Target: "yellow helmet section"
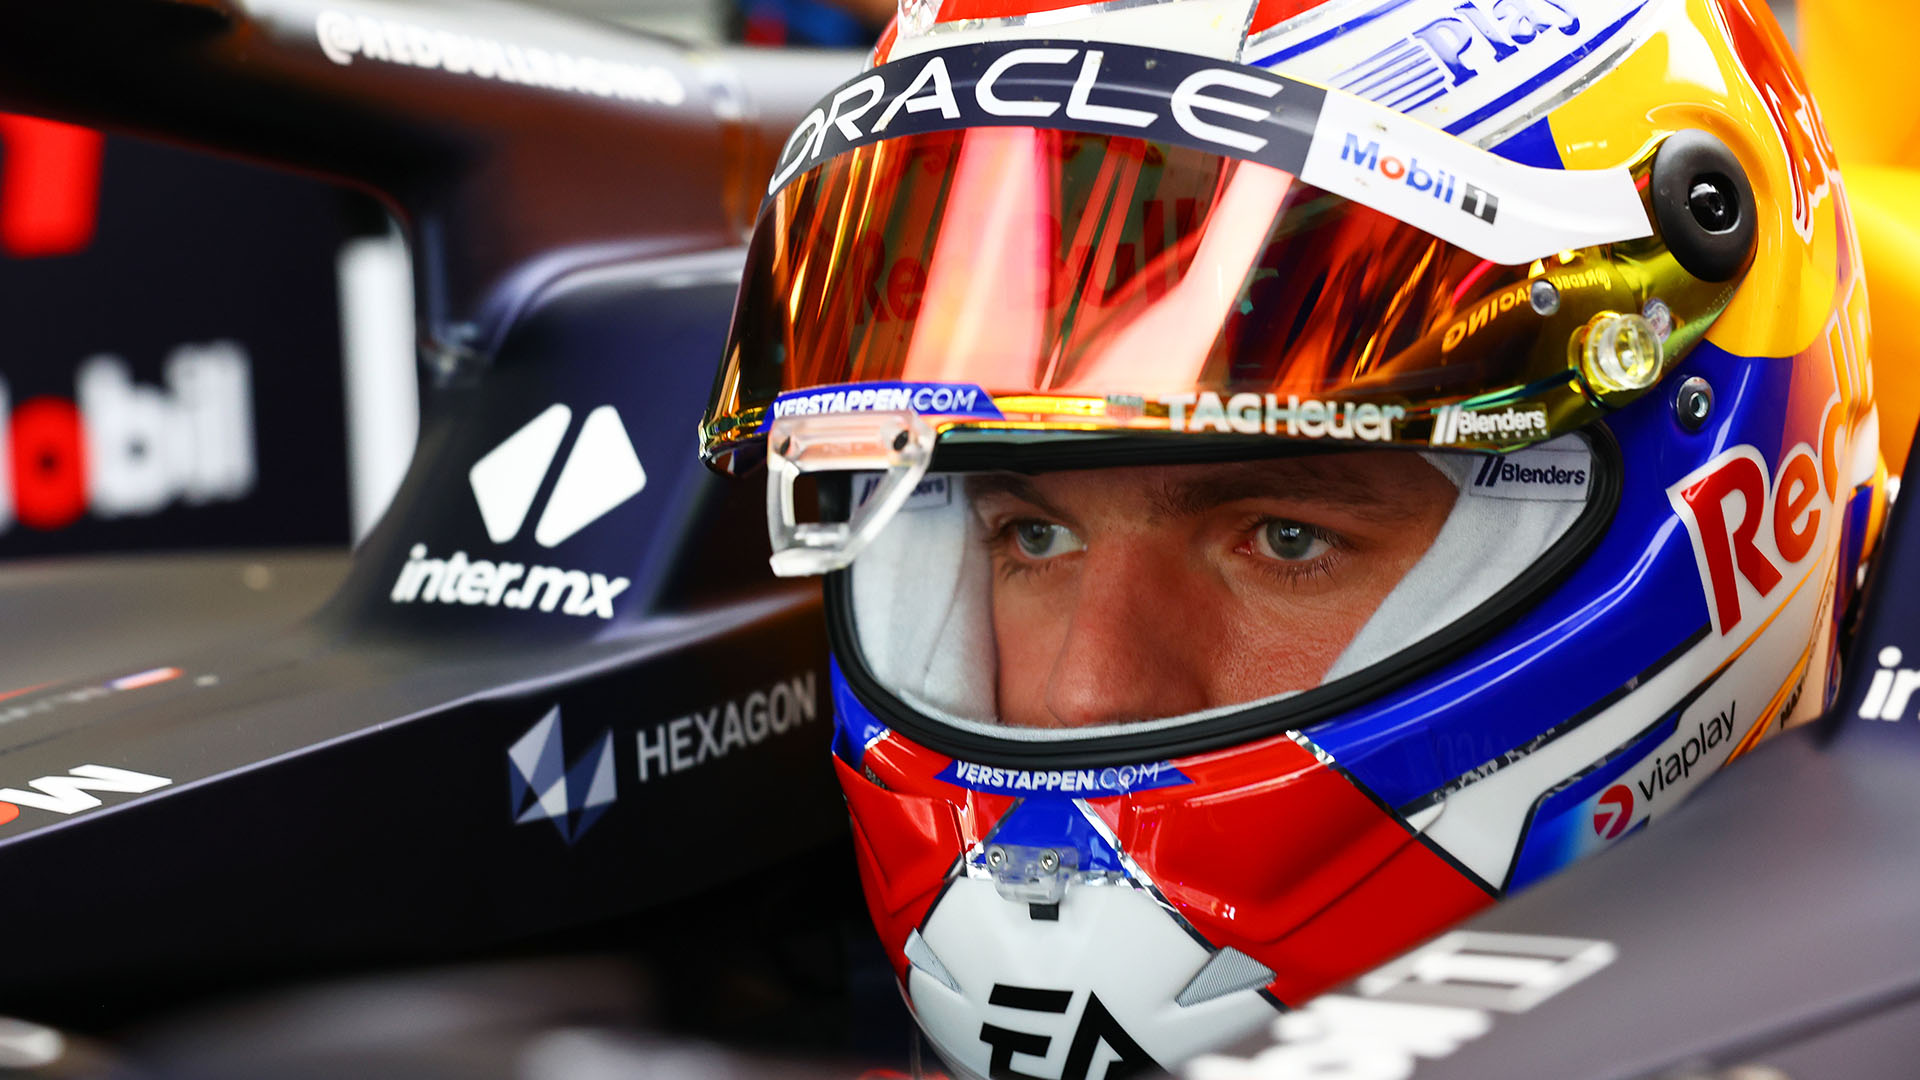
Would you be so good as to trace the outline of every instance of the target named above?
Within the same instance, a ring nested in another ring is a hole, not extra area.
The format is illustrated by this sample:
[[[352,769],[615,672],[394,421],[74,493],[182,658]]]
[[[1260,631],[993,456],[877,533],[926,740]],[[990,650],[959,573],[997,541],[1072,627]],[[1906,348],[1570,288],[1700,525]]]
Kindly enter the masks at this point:
[[[1828,354],[1849,430],[1865,430],[1875,409],[1864,266],[1884,266],[1876,287],[1899,286],[1914,298],[1899,315],[1920,321],[1920,279],[1895,252],[1920,232],[1920,182],[1878,173],[1862,179],[1864,198],[1844,184],[1823,120],[1783,31],[1762,0],[1669,0],[1662,28],[1582,93],[1551,112],[1548,122],[1564,163],[1568,168],[1603,168],[1631,160],[1654,141],[1673,131],[1701,127],[1720,137],[1746,166],[1761,216],[1752,271],[1708,336],[1708,342],[1739,356],[1788,358],[1818,349]],[[1897,382],[1899,397],[1879,434],[1883,455],[1896,472],[1902,465],[1920,409],[1920,371]],[[1870,101],[1883,113],[1864,113],[1865,122],[1887,125],[1897,120],[1884,103],[1899,100],[1872,90],[1870,73],[1858,95],[1821,95],[1850,107]],[[1851,22],[1839,17],[1820,23],[1829,38],[1836,27],[1867,29],[1864,18]],[[1834,5],[1845,12],[1866,10],[1852,0]],[[1878,72],[1890,68],[1870,61],[1856,66]],[[1827,8],[1825,0],[1809,0],[1808,11]]]
[[[1847,194],[1862,252],[1862,263],[1871,282],[1876,347],[1872,374],[1879,413],[1881,448],[1889,473],[1902,474],[1920,419],[1920,358],[1913,343],[1920,342],[1920,264],[1913,256],[1920,248],[1920,170],[1887,166],[1859,166],[1847,170]]]
[[[1798,6],[1799,51],[1811,86],[1816,89],[1833,143],[1850,169],[1864,165],[1920,167],[1920,114],[1913,109],[1908,73],[1910,43],[1900,25],[1913,11],[1906,4],[1884,0],[1801,0]]]
[[[1629,161],[1662,135],[1688,128],[1704,128],[1723,140],[1747,168],[1761,214],[1755,261],[1746,285],[1714,326],[1707,340],[1737,355],[1785,357],[1803,351],[1821,335],[1834,312],[1840,266],[1833,186],[1834,160],[1779,26],[1763,3],[1752,9],[1742,0],[1679,0],[1666,6],[1666,26],[1589,88],[1551,113],[1550,124],[1567,168],[1603,168]]]
[[[1876,304],[1874,315],[1879,330],[1875,372],[1883,451],[1889,471],[1900,474],[1920,420],[1920,358],[1910,343],[1920,341],[1920,268],[1912,255],[1920,246],[1920,166],[1920,114],[1913,109],[1905,77],[1907,58],[1902,34],[1890,32],[1886,0],[1803,0],[1798,9],[1800,50],[1811,86],[1817,89],[1826,126],[1847,167],[1847,194]]]

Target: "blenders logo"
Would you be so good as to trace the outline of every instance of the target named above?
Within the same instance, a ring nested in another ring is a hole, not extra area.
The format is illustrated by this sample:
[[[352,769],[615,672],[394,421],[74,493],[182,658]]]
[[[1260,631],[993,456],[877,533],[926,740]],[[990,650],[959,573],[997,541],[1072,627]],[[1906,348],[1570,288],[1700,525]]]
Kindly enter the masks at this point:
[[[785,393],[775,398],[762,426],[769,427],[773,420],[787,417],[866,412],[910,412],[934,415],[998,418],[1002,415],[990,396],[978,386],[965,384],[919,383],[896,383],[891,382],[825,388]]]
[[[1484,189],[1461,180],[1453,173],[1432,164],[1423,166],[1418,156],[1403,158],[1381,152],[1378,141],[1361,142],[1361,137],[1352,133],[1346,133],[1339,159],[1364,169],[1374,171],[1388,180],[1402,183],[1407,187],[1490,224],[1496,220],[1500,200]]]
[[[464,550],[443,558],[430,558],[425,544],[415,544],[389,595],[393,603],[433,603],[512,608],[612,619],[615,599],[630,586],[629,578],[548,566],[470,558]],[[643,490],[647,477],[615,408],[606,404],[589,412],[533,530],[533,540],[544,549],[557,546]],[[557,403],[545,410],[479,460],[469,472],[469,481],[490,541],[500,545],[517,538],[549,473],[571,422],[572,410]]]
[[[244,350],[232,341],[176,348],[165,363],[165,389],[137,384],[121,359],[97,355],[79,366],[75,400],[41,395],[13,404],[5,381],[0,379],[0,532],[16,521],[33,529],[60,529],[89,513],[103,519],[151,515],[177,502],[194,505],[242,499],[253,492],[257,479],[249,361]]]
[[[1531,448],[1506,454],[1489,454],[1484,456],[1467,489],[1472,494],[1488,497],[1520,500],[1585,501],[1589,487],[1589,459],[1583,451]]]
[[[919,482],[902,507],[903,511],[912,511],[942,508],[951,505],[954,489],[950,477],[943,475],[925,477]],[[867,474],[859,477],[856,482],[854,503],[856,507],[864,505],[879,487],[881,476],[877,474]]]
[[[1390,441],[1394,436],[1394,426],[1406,415],[1401,406],[1327,402],[1290,395],[1283,400],[1274,394],[1238,393],[1223,401],[1218,393],[1207,391],[1166,396],[1158,400],[1168,410],[1169,426],[1174,431],[1285,435],[1292,437]]]
[[[556,705],[508,748],[510,811],[515,825],[550,820],[562,838],[571,847],[618,797],[612,731],[604,731],[585,752],[569,764],[564,757],[560,708]]]
[[[1517,442],[1545,438],[1549,432],[1548,416],[1544,406],[1521,409],[1509,407],[1497,412],[1473,410],[1459,405],[1447,405],[1435,409],[1429,445],[1442,446],[1468,442],[1477,443]]]

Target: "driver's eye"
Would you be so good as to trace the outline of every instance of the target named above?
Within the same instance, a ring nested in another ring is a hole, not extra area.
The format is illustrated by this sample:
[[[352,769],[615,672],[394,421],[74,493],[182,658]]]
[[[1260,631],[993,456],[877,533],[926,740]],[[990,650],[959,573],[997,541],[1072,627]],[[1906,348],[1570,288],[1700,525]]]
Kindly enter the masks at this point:
[[[1264,524],[1259,533],[1261,553],[1275,559],[1291,562],[1307,561],[1316,558],[1329,549],[1327,541],[1308,525],[1277,518]]]
[[[1042,521],[1028,520],[1015,523],[1012,528],[1013,537],[1022,554],[1031,559],[1047,559],[1083,549],[1084,545],[1078,536],[1064,526]]]

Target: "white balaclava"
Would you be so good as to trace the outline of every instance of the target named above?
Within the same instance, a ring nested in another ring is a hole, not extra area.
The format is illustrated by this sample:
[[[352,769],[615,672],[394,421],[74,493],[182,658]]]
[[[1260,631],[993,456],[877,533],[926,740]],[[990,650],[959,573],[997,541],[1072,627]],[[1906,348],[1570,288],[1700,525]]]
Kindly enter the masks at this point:
[[[1058,737],[1061,733],[999,727],[995,722],[995,647],[991,627],[991,569],[989,552],[959,476],[926,484],[860,556],[851,570],[854,619],[865,663],[879,683],[918,708],[966,726],[990,726],[1001,736]],[[1455,483],[1462,493],[1430,548],[1388,595],[1327,672],[1322,683],[1360,671],[1430,637],[1478,607],[1529,568],[1563,536],[1584,510],[1593,472],[1591,451],[1580,437],[1572,436],[1503,456],[1497,463],[1526,469],[1555,468],[1560,477],[1580,473],[1579,483],[1544,484],[1512,481],[1487,483],[1488,455],[1424,452],[1420,456]],[[1261,703],[1247,702],[1199,714],[1152,722],[1156,726],[1184,723]]]

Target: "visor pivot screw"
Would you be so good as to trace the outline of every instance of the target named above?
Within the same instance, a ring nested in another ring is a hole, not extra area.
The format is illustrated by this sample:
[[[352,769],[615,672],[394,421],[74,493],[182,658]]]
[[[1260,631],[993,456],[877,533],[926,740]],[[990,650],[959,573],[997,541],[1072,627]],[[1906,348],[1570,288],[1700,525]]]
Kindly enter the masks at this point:
[[[1560,306],[1560,297],[1557,289],[1548,279],[1542,278],[1534,281],[1530,287],[1529,298],[1532,309],[1541,316],[1549,316],[1555,314]]]
[[[1003,848],[996,846],[988,848],[986,854],[986,862],[989,868],[998,869],[1006,863],[1007,855]]]
[[[896,435],[892,442],[892,449],[896,452],[904,450],[908,444],[909,440],[909,433],[903,430]]]
[[[781,439],[774,449],[774,452],[783,458],[788,456],[791,449],[791,437]]]
[[[1043,873],[1052,873],[1058,868],[1060,861],[1059,854],[1055,851],[1050,849],[1042,852],[1039,857],[1039,866]]]
[[[1689,432],[1697,432],[1703,428],[1712,412],[1713,396],[1711,386],[1702,378],[1696,376],[1684,379],[1677,392],[1675,401],[1676,417],[1680,425]]]
[[[1689,191],[1687,205],[1696,222],[1707,232],[1715,234],[1727,233],[1739,224],[1739,198],[1728,179],[1714,173],[1695,177]]]
[[[1670,337],[1673,329],[1673,315],[1667,304],[1658,298],[1651,298],[1645,303],[1642,313],[1656,336],[1662,344]]]

